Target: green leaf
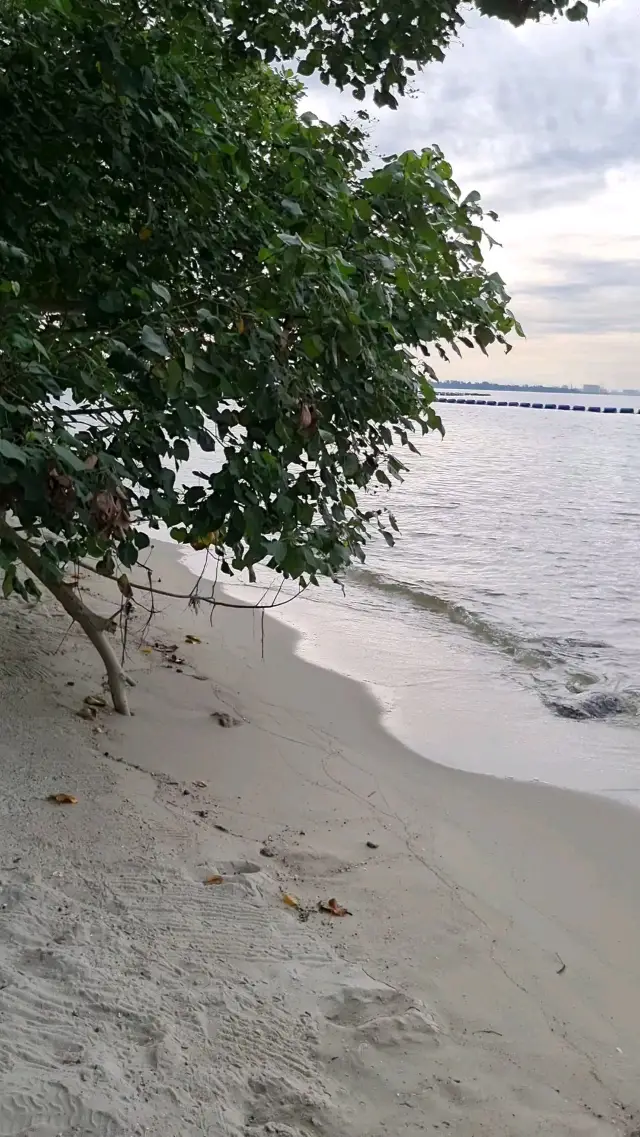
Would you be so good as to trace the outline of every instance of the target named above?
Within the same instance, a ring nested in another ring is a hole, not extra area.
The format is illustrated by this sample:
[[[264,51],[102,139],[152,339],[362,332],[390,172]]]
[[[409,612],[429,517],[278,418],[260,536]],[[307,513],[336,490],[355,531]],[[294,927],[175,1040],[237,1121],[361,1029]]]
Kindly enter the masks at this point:
[[[170,395],[174,395],[182,383],[183,375],[182,369],[179,363],[176,359],[170,359],[165,368],[166,380],[166,387]]]
[[[124,305],[122,293],[118,290],[111,290],[99,297],[98,302],[99,308],[106,313],[110,314],[114,314],[122,310]]]
[[[171,304],[171,295],[169,291],[165,286],[158,282],[152,280],[151,284],[151,288],[154,293],[168,304]]]
[[[79,458],[73,451],[59,443],[54,443],[52,448],[62,463],[75,472],[80,472],[85,473],[86,469],[84,461]]]
[[[282,207],[294,217],[301,217],[303,213],[302,209],[298,202],[284,197],[281,201]]]
[[[22,465],[26,465],[28,458],[24,450],[21,449],[6,439],[0,438],[0,455],[8,460],[18,462]]]
[[[173,444],[173,452],[174,458],[180,461],[188,461],[190,456],[190,450],[188,445],[183,439],[176,439]]]
[[[122,564],[126,567],[132,567],[137,563],[138,557],[138,549],[132,541],[127,541],[125,542],[121,542],[118,547],[118,556]]]
[[[144,325],[141,335],[141,341],[144,347],[151,353],[165,359],[169,358],[171,353],[161,336],[148,325]]]
[[[302,337],[302,349],[309,359],[315,359],[321,356],[324,351],[324,343],[320,335],[315,334]]]

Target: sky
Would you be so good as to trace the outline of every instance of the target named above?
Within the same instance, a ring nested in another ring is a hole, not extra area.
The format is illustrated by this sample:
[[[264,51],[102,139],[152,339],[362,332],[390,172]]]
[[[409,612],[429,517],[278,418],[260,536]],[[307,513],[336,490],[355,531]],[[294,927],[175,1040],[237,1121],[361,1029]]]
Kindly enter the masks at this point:
[[[487,264],[501,273],[527,337],[507,356],[494,349],[488,359],[475,350],[438,369],[441,378],[574,384],[599,383],[609,388],[640,387],[640,9],[639,0],[604,0],[585,25],[558,21],[516,29],[500,21],[473,15],[445,60],[426,69],[396,111],[379,111],[370,103],[372,151],[382,156],[437,143],[444,151],[464,192],[479,189],[486,209],[496,209],[501,220],[489,228],[501,247],[487,254]],[[349,95],[310,80],[305,105],[328,122],[361,108]]]

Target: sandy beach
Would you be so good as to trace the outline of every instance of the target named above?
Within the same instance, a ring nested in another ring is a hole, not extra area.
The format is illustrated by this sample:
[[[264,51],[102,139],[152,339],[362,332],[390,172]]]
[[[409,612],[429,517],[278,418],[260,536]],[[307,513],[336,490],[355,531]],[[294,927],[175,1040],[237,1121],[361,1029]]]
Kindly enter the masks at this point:
[[[632,1137],[640,1132],[640,812],[600,798],[444,769],[407,750],[382,729],[377,706],[364,687],[298,659],[292,632],[243,608],[192,611],[186,601],[157,597],[153,622],[138,605],[127,642],[127,669],[135,680],[129,719],[100,708],[92,721],[77,716],[86,697],[104,694],[101,664],[93,649],[53,602],[30,609],[13,599],[0,606],[0,675],[3,715],[0,752],[0,1137],[134,1137],[267,1137],[397,1137],[450,1133],[460,1137]],[[187,594],[195,580],[160,543],[150,561],[157,587]],[[80,583],[103,614],[117,607],[114,587],[87,575]],[[351,915],[336,917],[317,909],[334,897]],[[47,798],[63,792],[78,803],[59,806]]]

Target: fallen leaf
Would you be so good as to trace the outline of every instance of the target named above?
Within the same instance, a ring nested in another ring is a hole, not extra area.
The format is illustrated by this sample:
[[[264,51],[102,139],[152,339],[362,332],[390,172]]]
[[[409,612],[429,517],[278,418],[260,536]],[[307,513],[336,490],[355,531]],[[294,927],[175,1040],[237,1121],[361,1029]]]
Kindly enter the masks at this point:
[[[201,644],[201,639],[196,636],[188,633],[185,637],[185,642],[189,644]]]
[[[282,897],[284,904],[292,908],[296,909],[300,909],[300,903],[298,899],[294,896],[285,892]]]
[[[89,470],[93,470],[96,466],[98,462],[98,454],[91,454],[86,458],[84,463],[85,469]]]
[[[88,720],[92,720],[96,718],[96,709],[92,706],[82,706],[77,712],[78,716]]]
[[[347,908],[339,904],[335,898],[332,898],[325,902],[319,902],[318,907],[320,911],[324,912],[337,917],[343,917],[352,914]]]
[[[107,700],[103,695],[95,694],[88,694],[83,701],[86,705],[99,708],[107,706]]]
[[[147,226],[143,226],[139,231],[139,237],[141,241],[147,241],[151,237],[152,233],[152,229]]]
[[[204,880],[205,885],[215,885],[220,884],[224,882],[224,878],[220,875],[215,874]]]
[[[197,780],[193,782],[193,786],[200,788],[207,788],[207,783],[201,780]]]
[[[66,804],[74,805],[78,803],[78,799],[73,795],[66,793],[58,793],[56,794],[52,794],[48,796],[47,800],[61,805]]]
[[[151,647],[141,647],[140,650],[141,653],[149,655],[153,653],[153,648]]]

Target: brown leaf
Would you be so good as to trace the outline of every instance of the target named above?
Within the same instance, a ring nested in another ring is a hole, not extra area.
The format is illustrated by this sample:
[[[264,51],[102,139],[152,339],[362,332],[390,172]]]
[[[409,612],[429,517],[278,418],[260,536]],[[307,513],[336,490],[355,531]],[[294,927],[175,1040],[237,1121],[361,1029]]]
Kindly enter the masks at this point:
[[[85,460],[84,464],[85,468],[89,471],[95,469],[98,463],[98,454],[90,454]]]
[[[106,538],[122,538],[130,527],[130,519],[127,507],[126,495],[120,486],[113,493],[106,490],[97,491],[93,496],[90,507],[91,516],[95,529],[100,536]]]
[[[68,516],[73,512],[76,501],[75,487],[71,477],[60,472],[52,461],[48,469],[46,490],[48,499],[53,509],[63,516]]]
[[[343,917],[352,914],[347,908],[339,904],[335,898],[332,898],[325,902],[319,902],[318,906],[320,911],[324,912],[336,917]]]
[[[283,903],[288,906],[295,909],[300,909],[300,901],[294,896],[290,894],[286,893],[282,897]]]
[[[224,879],[221,875],[215,874],[205,879],[205,885],[217,885],[223,883]]]
[[[88,707],[95,708],[105,708],[107,705],[107,701],[101,696],[89,695],[85,697],[84,702]]]
[[[311,410],[308,405],[302,404],[300,409],[299,422],[300,429],[305,430],[311,427],[313,420],[313,416]]]
[[[141,241],[147,241],[151,237],[152,233],[152,229],[147,226],[143,226],[139,231],[139,237]]]
[[[78,799],[73,795],[66,793],[58,793],[56,794],[52,794],[48,796],[47,800],[60,805],[65,804],[74,805],[78,803]]]
[[[133,591],[128,576],[124,573],[117,579],[117,583],[120,593],[128,599],[133,599]]]

